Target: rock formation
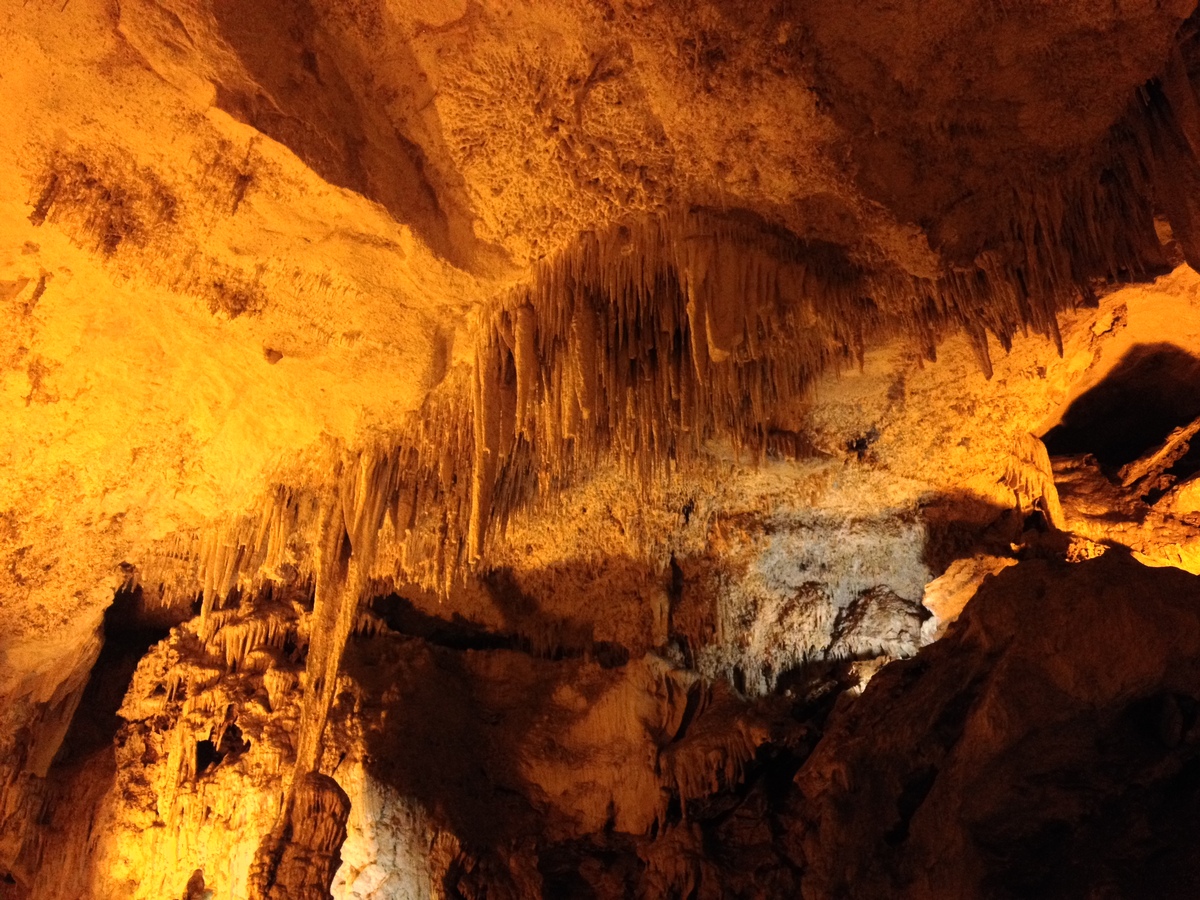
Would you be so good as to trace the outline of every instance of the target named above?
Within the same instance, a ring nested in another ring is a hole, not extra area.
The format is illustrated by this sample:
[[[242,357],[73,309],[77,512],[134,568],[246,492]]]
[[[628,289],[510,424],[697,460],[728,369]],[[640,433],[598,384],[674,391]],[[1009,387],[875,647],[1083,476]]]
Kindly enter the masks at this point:
[[[793,850],[804,862],[803,897],[858,896],[1117,897],[1188,896],[1200,888],[1200,861],[1194,841],[1200,737],[1196,729],[1197,663],[1200,659],[1197,580],[1172,568],[1147,569],[1116,549],[1098,559],[1074,564],[1034,560],[1011,568],[984,585],[949,635],[916,658],[883,669],[860,700],[834,718],[823,739],[797,776],[798,794],[791,800]]]
[[[0,8],[0,310],[0,830],[0,900],[264,898],[1193,897],[1200,886],[1195,770],[1200,614],[1200,19],[1194,0],[811,0],[553,0],[12,0]]]
[[[249,896],[257,900],[273,898],[324,898],[341,863],[339,850],[346,838],[346,826],[350,805],[349,798],[333,778],[316,772],[310,772],[292,787],[289,805],[283,814],[280,831],[265,837],[252,864],[247,886]]]

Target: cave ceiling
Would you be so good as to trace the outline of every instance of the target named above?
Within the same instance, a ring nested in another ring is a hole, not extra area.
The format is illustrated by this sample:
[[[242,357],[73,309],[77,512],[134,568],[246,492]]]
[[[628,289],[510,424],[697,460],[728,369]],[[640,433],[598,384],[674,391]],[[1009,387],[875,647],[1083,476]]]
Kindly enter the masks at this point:
[[[985,356],[1029,328],[1058,340],[1055,314],[1091,295],[1098,281],[1131,279],[1165,265],[1150,198],[1188,178],[1198,112],[1187,90],[1190,3],[861,4],[87,3],[62,4],[16,3],[5,15],[5,293],[11,324],[6,341],[5,507],[15,530],[9,546],[65,547],[87,532],[99,553],[83,566],[144,551],[147,542],[249,509],[270,482],[302,481],[348,449],[388,440],[435,393],[454,394],[457,371],[473,364],[494,316],[530,290],[547,319],[579,284],[614,303],[665,277],[686,319],[706,297],[687,299],[687,281],[715,282],[690,338],[719,358],[740,347],[744,314],[722,292],[756,293],[768,309],[753,326],[779,343],[747,355],[777,356],[793,385],[899,335],[932,356],[946,335],[968,332]],[[1188,252],[1190,208],[1165,221]],[[37,590],[35,574],[5,596]],[[718,404],[717,416],[751,418]]]
[[[634,659],[615,692],[737,672],[740,693],[772,695],[787,668],[818,653],[859,654],[842,617],[796,624],[784,649],[761,622],[800,614],[768,606],[829,570],[834,609],[849,609],[880,586],[951,619],[982,578],[1014,562],[1013,537],[994,525],[1011,506],[1042,516],[1074,560],[1116,541],[1144,562],[1200,571],[1200,462],[1190,449],[1200,389],[1200,22],[1194,0],[701,0],[3,0],[0,4],[0,396],[0,692],[7,772],[46,774],[98,655],[114,592],[139,590],[173,625],[197,617],[171,640],[226,647],[240,597],[308,593],[306,619],[269,632],[310,643],[294,769],[319,771],[347,640],[370,600],[407,590],[417,616],[474,623],[454,641],[536,641]],[[694,609],[679,600],[682,583],[729,585],[755,615]],[[295,790],[314,809],[342,809],[342,788],[314,774]],[[613,811],[619,832],[644,831],[665,812],[633,804]],[[670,677],[644,661],[698,621]],[[473,661],[454,678],[509,684],[527,676]],[[587,797],[570,839],[607,827]],[[0,827],[0,861],[17,873],[23,844]],[[449,650],[387,661],[417,677]],[[889,639],[915,652],[923,626],[905,621]],[[752,757],[774,724],[738,725]]]

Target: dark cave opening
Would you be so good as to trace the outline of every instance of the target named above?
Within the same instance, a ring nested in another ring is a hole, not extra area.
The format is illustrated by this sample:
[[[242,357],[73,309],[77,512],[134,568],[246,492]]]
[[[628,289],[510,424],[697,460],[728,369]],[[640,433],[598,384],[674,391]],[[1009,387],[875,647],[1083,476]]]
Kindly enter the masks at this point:
[[[216,746],[212,740],[205,739],[197,742],[196,749],[196,771],[197,775],[202,775],[209,767],[217,765],[221,761],[222,757],[218,752]]]
[[[1044,441],[1050,456],[1093,455],[1106,471],[1112,473],[1162,444],[1174,429],[1187,425],[1200,416],[1200,359],[1172,344],[1164,343],[1134,345],[1105,378],[1071,403],[1060,423],[1045,434]],[[1172,473],[1181,478],[1200,470],[1200,452],[1194,450],[1177,463]]]
[[[419,638],[437,646],[460,650],[484,650],[512,648],[514,643],[511,637],[491,632],[457,613],[446,619],[422,611],[409,599],[399,594],[375,597],[370,603],[370,608],[393,632]]]
[[[250,741],[244,737],[242,731],[233,721],[228,720],[219,736],[213,735],[217,740],[207,739],[198,741],[196,745],[196,774],[199,778],[218,766],[227,759],[235,759],[250,750]]]
[[[1200,473],[1200,440],[1193,440],[1190,444],[1188,451],[1184,454],[1169,468],[1163,473],[1170,480],[1172,484],[1179,484]],[[1152,495],[1151,500],[1158,499]]]
[[[119,589],[105,614],[103,624],[104,644],[90,675],[81,700],[55,759],[54,768],[69,766],[111,746],[122,720],[117,714],[138,664],[150,647],[167,636],[170,629],[183,616],[169,610],[148,610],[141,587]]]
[[[115,741],[123,721],[118,713],[139,663],[151,646],[167,636],[171,627],[186,617],[186,611],[148,604],[140,587],[126,587],[116,592],[101,624],[104,641],[67,730],[44,780],[37,786],[42,813],[37,822],[43,843],[76,839],[90,840],[100,802],[110,789],[117,770]],[[0,876],[0,887],[16,884],[15,898],[27,896],[21,868]],[[79,883],[71,882],[58,896],[84,896]],[[84,870],[71,870],[71,878],[85,876]],[[0,896],[11,896],[0,889]]]

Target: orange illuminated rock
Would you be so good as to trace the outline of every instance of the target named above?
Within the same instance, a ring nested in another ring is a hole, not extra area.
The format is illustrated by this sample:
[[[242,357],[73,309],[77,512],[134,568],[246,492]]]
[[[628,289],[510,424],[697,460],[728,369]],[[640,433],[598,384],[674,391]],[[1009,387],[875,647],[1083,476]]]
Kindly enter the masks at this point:
[[[301,777],[293,788],[290,807],[285,815],[280,833],[267,836],[260,847],[250,871],[248,886],[250,900],[326,900],[336,871],[341,863],[339,851],[346,836],[346,824],[350,808],[350,799],[333,778],[314,772]]]
[[[862,684],[970,612],[1013,563],[1130,552],[1150,564],[1200,571],[1200,389],[1200,17],[1194,0],[1102,4],[1084,0],[814,0],[801,4],[532,0],[146,0],[7,3],[0,11],[0,845],[0,898],[338,896],[795,895],[801,880],[779,804],[833,708],[853,710]]]

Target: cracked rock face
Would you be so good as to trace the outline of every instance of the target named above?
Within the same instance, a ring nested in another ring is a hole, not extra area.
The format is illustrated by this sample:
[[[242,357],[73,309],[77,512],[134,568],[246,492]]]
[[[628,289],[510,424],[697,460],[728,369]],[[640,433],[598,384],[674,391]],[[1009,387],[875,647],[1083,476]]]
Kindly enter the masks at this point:
[[[671,0],[268,0],[34,0],[0,9],[0,313],[0,898],[268,898],[1194,896],[1195,732],[1200,526],[1200,14],[1191,0],[690,2]]]

